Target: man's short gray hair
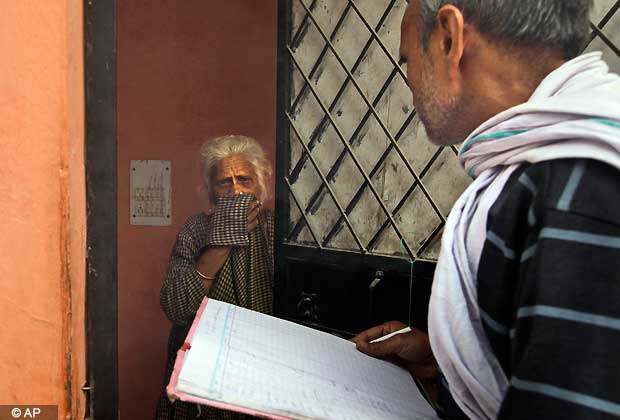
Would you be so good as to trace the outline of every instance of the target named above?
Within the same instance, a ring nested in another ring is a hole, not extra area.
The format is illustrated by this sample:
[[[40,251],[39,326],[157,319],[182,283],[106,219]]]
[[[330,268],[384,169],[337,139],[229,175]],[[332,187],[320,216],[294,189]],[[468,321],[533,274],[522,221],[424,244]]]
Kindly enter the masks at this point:
[[[203,180],[206,191],[210,199],[213,200],[212,176],[215,164],[219,161],[233,155],[242,155],[254,168],[256,173],[258,186],[261,192],[259,199],[264,202],[270,197],[270,189],[267,183],[272,175],[272,168],[265,152],[259,143],[253,138],[241,135],[227,135],[206,141],[202,146],[200,152],[203,159]]]
[[[466,23],[474,24],[480,32],[491,40],[506,42],[508,46],[543,46],[561,51],[565,59],[571,59],[579,55],[586,43],[590,34],[589,21],[593,0],[419,0],[422,23],[421,28],[422,46],[427,49],[430,33],[437,27],[437,13],[444,5],[451,4],[460,9],[464,16]]]

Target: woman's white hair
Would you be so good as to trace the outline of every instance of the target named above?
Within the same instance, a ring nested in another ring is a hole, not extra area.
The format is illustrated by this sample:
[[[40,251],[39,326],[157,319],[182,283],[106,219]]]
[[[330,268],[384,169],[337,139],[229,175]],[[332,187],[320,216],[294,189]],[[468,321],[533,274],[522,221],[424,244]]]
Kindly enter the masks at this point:
[[[267,183],[270,179],[272,174],[272,168],[265,152],[259,143],[253,138],[241,135],[228,135],[207,140],[202,146],[200,151],[203,161],[203,182],[209,198],[214,201],[212,184],[211,186],[214,165],[219,161],[233,155],[241,155],[253,166],[256,173],[260,194],[259,200],[265,202],[270,196],[270,189]]]

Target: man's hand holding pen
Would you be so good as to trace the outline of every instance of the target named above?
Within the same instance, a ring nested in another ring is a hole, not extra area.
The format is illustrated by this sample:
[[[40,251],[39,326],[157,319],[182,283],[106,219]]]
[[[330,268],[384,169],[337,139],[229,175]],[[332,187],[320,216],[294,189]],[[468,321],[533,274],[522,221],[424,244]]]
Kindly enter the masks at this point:
[[[428,335],[421,330],[413,329],[408,332],[398,333],[386,339],[381,338],[394,333],[403,330],[407,327],[404,323],[397,321],[390,321],[362,332],[352,339],[359,351],[373,357],[390,360],[408,369],[415,378],[420,380],[426,391],[432,399],[436,400],[436,391],[433,385],[437,375],[437,365],[432,352]]]

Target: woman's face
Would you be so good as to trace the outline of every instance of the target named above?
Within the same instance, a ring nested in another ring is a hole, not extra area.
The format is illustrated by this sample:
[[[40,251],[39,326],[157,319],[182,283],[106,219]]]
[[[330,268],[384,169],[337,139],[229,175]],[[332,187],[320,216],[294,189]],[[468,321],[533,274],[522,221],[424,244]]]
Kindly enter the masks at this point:
[[[242,193],[246,194],[250,193],[259,198],[261,193],[259,186],[255,169],[243,156],[235,154],[216,162],[213,169],[212,176],[213,195],[216,200],[221,197],[234,195]]]

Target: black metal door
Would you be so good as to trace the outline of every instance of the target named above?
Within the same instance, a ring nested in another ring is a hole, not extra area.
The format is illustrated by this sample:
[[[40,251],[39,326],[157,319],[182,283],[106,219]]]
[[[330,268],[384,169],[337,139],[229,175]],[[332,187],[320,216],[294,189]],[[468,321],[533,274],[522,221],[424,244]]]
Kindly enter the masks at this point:
[[[457,147],[442,148],[429,145],[411,104],[405,74],[397,58],[400,21],[407,2],[398,0],[365,2],[280,0],[277,187],[277,258],[276,301],[278,315],[344,335],[353,334],[371,324],[395,318],[425,328],[426,309],[439,238],[450,205],[470,182],[460,171],[456,159]],[[449,188],[441,188],[441,169],[452,181]]]
[[[394,318],[424,328],[434,262],[438,255],[441,233],[452,204],[470,182],[457,161],[458,147],[440,148],[429,142],[412,106],[405,74],[398,59],[400,24],[407,2],[402,0],[279,0],[278,114],[276,192],[276,311],[280,316],[344,335],[350,335],[372,324]],[[596,0],[593,16],[591,49],[602,49],[616,71],[620,68],[620,52],[614,44],[620,37],[620,1]]]

